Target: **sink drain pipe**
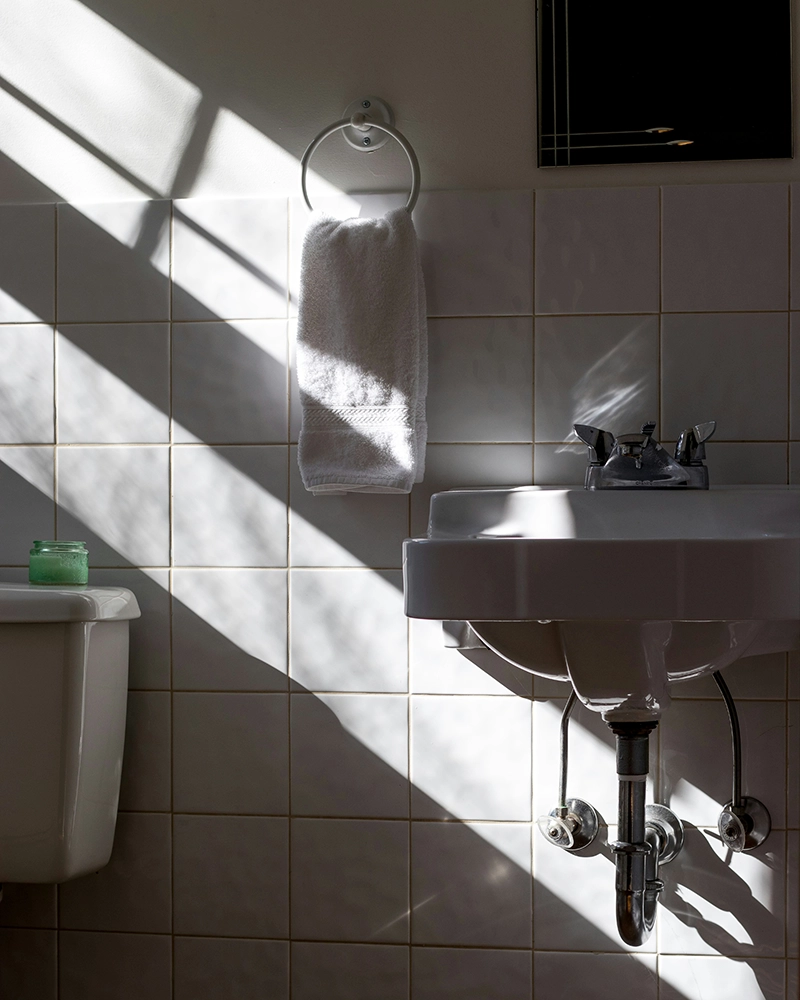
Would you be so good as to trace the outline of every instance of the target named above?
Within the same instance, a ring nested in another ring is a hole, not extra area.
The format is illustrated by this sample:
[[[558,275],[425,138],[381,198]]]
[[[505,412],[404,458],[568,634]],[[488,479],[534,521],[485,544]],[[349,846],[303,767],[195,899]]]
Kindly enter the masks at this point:
[[[626,943],[633,946],[644,944],[649,937],[654,925],[658,895],[663,885],[647,871],[652,846],[647,839],[645,812],[647,781],[649,766],[649,738],[657,723],[641,723],[612,723],[611,727],[616,739],[616,754],[618,783],[618,840],[610,846],[616,857],[616,914],[619,933]]]
[[[640,946],[648,940],[655,922],[658,898],[665,885],[659,878],[659,865],[669,863],[683,847],[684,833],[680,820],[664,805],[646,805],[647,778],[649,767],[649,738],[658,722],[622,723],[609,722],[616,739],[617,774],[619,786],[618,841],[610,845],[616,857],[616,913],[618,930],[624,942],[632,946]]]

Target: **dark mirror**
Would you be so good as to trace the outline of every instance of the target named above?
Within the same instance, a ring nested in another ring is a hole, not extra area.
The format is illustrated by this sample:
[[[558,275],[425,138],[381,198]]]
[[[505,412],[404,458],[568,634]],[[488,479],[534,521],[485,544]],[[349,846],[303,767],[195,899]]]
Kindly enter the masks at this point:
[[[668,0],[537,0],[539,166],[792,157],[790,0],[763,0],[757,2],[694,0],[690,3],[675,3]]]

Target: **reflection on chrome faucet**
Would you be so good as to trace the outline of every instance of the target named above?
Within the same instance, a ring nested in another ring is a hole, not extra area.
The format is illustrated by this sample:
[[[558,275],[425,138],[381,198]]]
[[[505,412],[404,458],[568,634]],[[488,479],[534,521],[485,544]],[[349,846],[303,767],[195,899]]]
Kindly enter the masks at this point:
[[[574,424],[574,432],[589,448],[589,464],[586,471],[585,488],[589,490],[666,488],[709,489],[708,469],[705,465],[705,442],[713,435],[717,422],[711,421],[685,429],[680,435],[673,458],[654,437],[656,422],[644,423],[639,434],[626,434],[616,438],[609,432],[585,424]]]

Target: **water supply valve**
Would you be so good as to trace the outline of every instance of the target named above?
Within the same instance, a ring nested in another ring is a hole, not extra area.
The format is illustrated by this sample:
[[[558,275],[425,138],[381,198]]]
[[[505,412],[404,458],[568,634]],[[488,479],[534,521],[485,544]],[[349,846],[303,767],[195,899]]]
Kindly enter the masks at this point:
[[[538,828],[549,842],[569,852],[578,851],[590,845],[596,837],[599,827],[599,819],[595,809],[588,803],[580,799],[569,798],[564,807],[556,807],[548,814],[541,816],[537,821]]]

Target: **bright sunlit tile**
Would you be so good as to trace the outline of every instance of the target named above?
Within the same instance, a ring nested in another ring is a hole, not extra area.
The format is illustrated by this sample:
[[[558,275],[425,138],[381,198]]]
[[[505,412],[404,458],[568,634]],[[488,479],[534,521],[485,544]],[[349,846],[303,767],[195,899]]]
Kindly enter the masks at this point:
[[[168,328],[166,324],[150,324],[96,325],[68,326],[58,334],[58,428],[60,443],[166,443],[169,439]]]

